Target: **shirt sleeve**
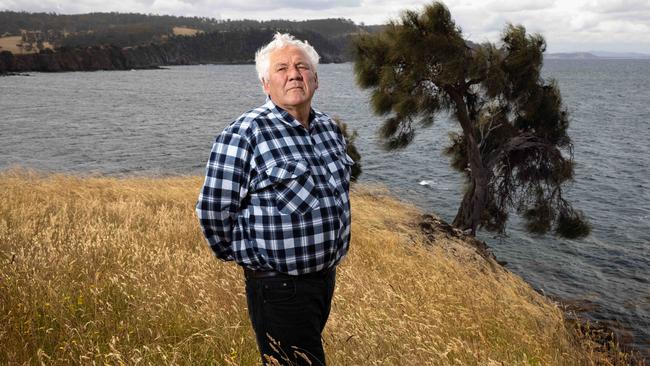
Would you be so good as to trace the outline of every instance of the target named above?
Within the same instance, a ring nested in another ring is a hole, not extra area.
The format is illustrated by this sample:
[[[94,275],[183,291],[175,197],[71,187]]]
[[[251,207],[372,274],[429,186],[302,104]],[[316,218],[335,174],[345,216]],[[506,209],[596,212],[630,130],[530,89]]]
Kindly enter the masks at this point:
[[[196,213],[204,235],[211,248],[219,259],[226,261],[233,260],[233,251],[231,246],[233,225],[235,218],[240,211],[243,199],[247,196],[250,177],[252,150],[247,140],[240,135],[226,130],[219,135],[214,142],[206,168],[206,176],[196,206]]]

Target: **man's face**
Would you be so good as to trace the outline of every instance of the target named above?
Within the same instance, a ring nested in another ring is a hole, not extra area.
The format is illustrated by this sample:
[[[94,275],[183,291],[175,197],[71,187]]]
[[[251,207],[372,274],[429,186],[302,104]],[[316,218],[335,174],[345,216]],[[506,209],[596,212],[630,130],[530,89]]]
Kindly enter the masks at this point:
[[[275,50],[270,56],[270,67],[268,80],[264,80],[263,85],[265,93],[270,96],[272,101],[277,105],[285,109],[289,110],[306,106],[310,107],[312,98],[318,86],[318,79],[308,58],[302,50],[296,47],[290,46]]]

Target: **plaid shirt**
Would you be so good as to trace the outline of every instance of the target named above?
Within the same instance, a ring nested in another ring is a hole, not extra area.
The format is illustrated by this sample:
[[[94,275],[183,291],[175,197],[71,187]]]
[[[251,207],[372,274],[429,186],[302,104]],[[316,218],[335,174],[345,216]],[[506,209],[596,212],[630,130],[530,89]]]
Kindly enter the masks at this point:
[[[355,163],[346,153],[346,143],[338,126],[325,114],[311,109],[309,130],[305,128],[288,113],[269,100],[265,105],[245,113],[224,130],[215,140],[206,169],[206,177],[195,209],[205,237],[217,257],[226,261],[232,260],[241,265],[256,270],[274,270],[293,275],[315,272],[336,265],[347,253],[350,237],[350,219],[349,188],[351,166]]]

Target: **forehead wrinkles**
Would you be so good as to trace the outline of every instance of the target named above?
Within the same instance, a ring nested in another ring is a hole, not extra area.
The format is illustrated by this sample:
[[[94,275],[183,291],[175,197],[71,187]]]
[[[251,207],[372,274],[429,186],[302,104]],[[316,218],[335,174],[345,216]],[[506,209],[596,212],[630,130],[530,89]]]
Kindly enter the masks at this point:
[[[301,49],[292,47],[285,47],[277,50],[272,53],[270,59],[272,65],[287,64],[305,64],[311,66],[308,58]]]

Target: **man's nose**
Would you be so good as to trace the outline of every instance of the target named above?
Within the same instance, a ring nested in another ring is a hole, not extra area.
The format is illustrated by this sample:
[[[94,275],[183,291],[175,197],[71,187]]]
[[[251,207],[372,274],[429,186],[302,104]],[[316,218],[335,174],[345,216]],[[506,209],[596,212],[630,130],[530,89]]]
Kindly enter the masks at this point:
[[[293,66],[289,68],[288,74],[289,80],[302,80],[302,76],[297,66]]]

